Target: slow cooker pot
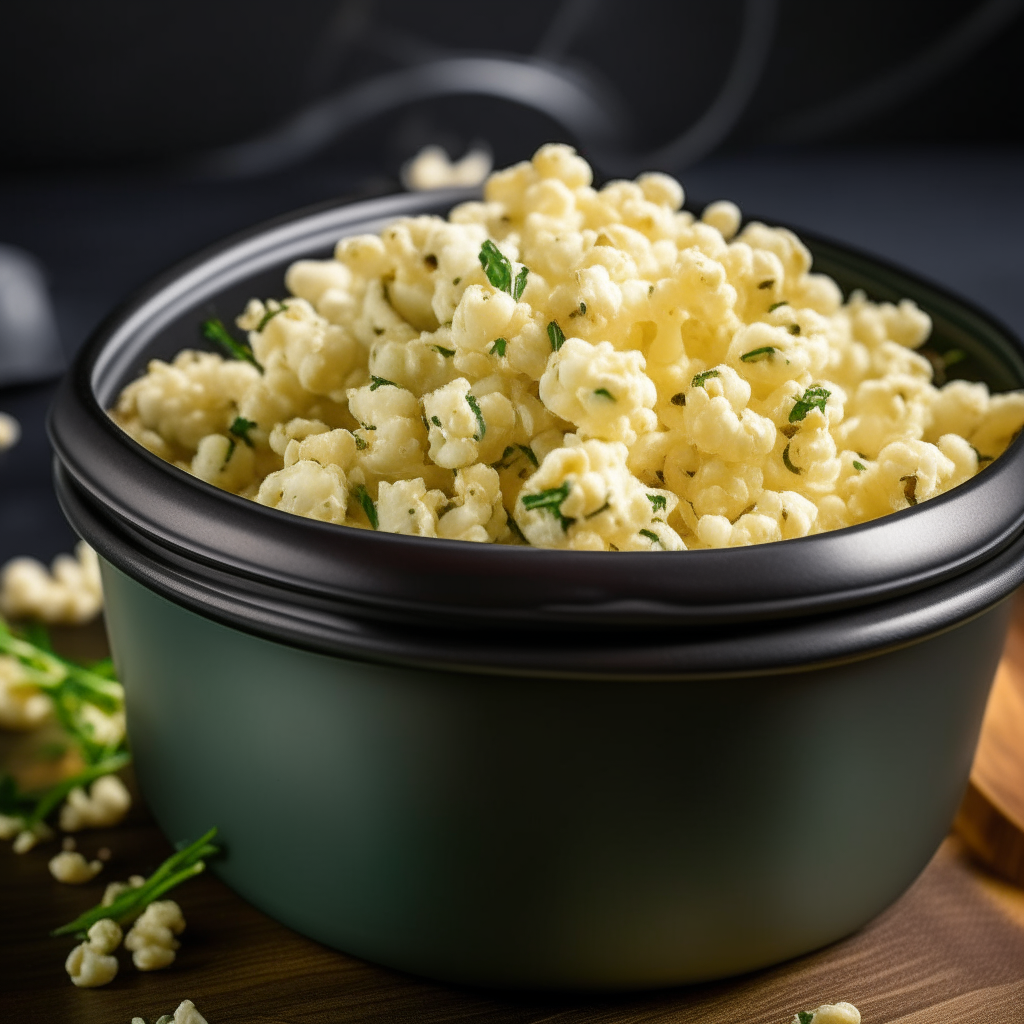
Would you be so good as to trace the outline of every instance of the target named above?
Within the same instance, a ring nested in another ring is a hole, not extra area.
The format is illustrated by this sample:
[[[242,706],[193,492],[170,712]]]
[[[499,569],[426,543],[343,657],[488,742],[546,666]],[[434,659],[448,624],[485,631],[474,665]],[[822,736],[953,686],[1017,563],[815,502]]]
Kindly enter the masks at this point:
[[[303,210],[214,247],[158,279],[103,323],[63,383],[50,416],[57,492],[71,524],[101,554],[110,642],[127,697],[129,733],[141,787],[162,829],[176,842],[218,825],[228,853],[212,869],[249,901],[307,936],[369,960],[442,980],[491,986],[584,990],[638,989],[718,978],[779,962],[848,935],[893,901],[924,867],[946,832],[962,795],[1008,620],[1008,596],[1024,579],[1024,447],[1020,440],[971,482],[914,508],[835,533],[747,548],[673,553],[556,552],[380,534],[301,519],[217,490],[151,455],[113,424],[104,412],[150,359],[202,346],[197,325],[210,314],[232,317],[250,297],[283,294],[283,270],[295,258],[328,254],[342,235],[378,230],[398,215],[445,212],[465,194],[436,192]],[[1024,347],[1001,326],[933,286],[866,256],[812,237],[815,268],[878,299],[914,298],[934,319],[933,349],[965,352],[957,369],[998,389],[1024,386]]]

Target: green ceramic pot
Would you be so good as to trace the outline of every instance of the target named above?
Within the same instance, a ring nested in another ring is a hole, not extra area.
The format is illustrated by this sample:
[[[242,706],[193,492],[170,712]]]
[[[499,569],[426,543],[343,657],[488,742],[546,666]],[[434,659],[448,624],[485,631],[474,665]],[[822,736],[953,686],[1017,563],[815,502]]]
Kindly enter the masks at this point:
[[[966,784],[986,698],[1004,642],[1010,594],[1024,579],[1024,451],[1019,441],[974,480],[945,496],[863,526],[800,540],[726,551],[610,555],[495,547],[352,531],[279,513],[213,489],[151,456],[112,424],[102,411],[149,359],[195,343],[195,324],[212,310],[228,314],[252,294],[278,293],[287,261],[408,212],[436,212],[453,199],[413,196],[301,213],[215,248],[157,281],[101,327],[61,389],[51,417],[58,494],[73,526],[101,552],[111,645],[127,694],[129,733],[142,789],[163,830],[176,842],[218,825],[227,853],[212,869],[249,901],[302,933],[357,956],[435,979],[489,986],[579,990],[643,989],[722,977],[777,963],[850,934],[898,897],[921,871],[946,833]],[[817,266],[881,299],[910,295],[934,316],[936,351],[957,347],[968,353],[958,370],[1002,388],[1024,384],[1023,348],[1003,328],[924,282],[828,243],[814,242]]]

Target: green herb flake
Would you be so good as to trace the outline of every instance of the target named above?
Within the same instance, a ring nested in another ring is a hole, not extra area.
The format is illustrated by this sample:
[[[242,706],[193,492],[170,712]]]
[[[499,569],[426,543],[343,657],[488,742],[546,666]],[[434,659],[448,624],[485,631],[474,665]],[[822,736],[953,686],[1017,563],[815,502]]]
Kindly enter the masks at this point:
[[[661,544],[660,539],[656,533],[647,529],[639,529],[639,534],[650,540],[652,544]]]
[[[710,369],[697,374],[692,379],[691,386],[704,388],[708,379],[719,377],[721,376],[720,371],[716,369]]]
[[[787,444],[783,452],[782,458],[785,466],[789,471],[797,475],[801,474],[801,469],[793,464],[789,457],[790,448],[790,444]]]
[[[493,241],[487,238],[484,242],[478,255],[478,259],[490,284],[501,291],[511,294],[513,285],[511,262],[501,252]]]
[[[515,301],[519,302],[522,296],[526,286],[529,273],[529,269],[523,265],[517,275],[516,275],[512,291],[512,296]]]
[[[460,283],[462,279],[461,276],[459,276],[452,279],[452,284],[456,286]]]
[[[222,469],[227,466],[233,456],[237,443],[234,438],[229,438],[229,445],[220,468]]]
[[[275,317],[289,308],[285,303],[280,303],[276,309],[272,310],[267,309],[256,328],[256,333],[262,333],[267,324]]]
[[[916,488],[918,481],[917,474],[905,476],[900,478],[900,482],[904,483],[904,494],[909,506],[913,506],[917,504],[918,500],[916,496]]]
[[[432,254],[426,254],[423,258],[426,265],[432,270],[436,270],[438,266],[438,260],[436,255]]]
[[[966,353],[962,350],[953,348],[946,351],[941,357],[943,364],[947,368],[960,362],[967,358]]]
[[[594,389],[594,395],[606,398],[612,401],[618,401],[607,388]]]
[[[673,395],[670,400],[672,405],[681,407],[686,405],[686,396],[682,391]]]
[[[983,455],[978,449],[971,445],[972,450],[975,454],[979,464],[986,463],[992,461],[994,457],[989,455]]]
[[[357,484],[353,490],[353,495],[359,503],[363,510],[373,530],[377,530],[379,526],[379,520],[375,504],[368,492],[366,488],[363,484]]]
[[[801,331],[800,325],[795,323],[788,326],[788,332],[794,335],[800,335]]]
[[[855,469],[862,472],[866,471],[867,467],[861,462],[857,460],[853,460],[852,464]]]
[[[432,348],[444,357],[447,358],[453,357],[456,353],[455,349],[450,349],[439,345],[433,345]]]
[[[544,510],[558,519],[564,531],[576,521],[572,518],[564,516],[561,511],[560,506],[568,498],[571,484],[567,481],[558,487],[531,494],[521,495],[519,499],[526,511]]]
[[[768,309],[769,313],[783,306],[789,305],[788,300],[780,300],[770,305]]]
[[[366,450],[368,447],[368,442],[362,438],[357,435],[353,435],[354,437],[355,443],[357,450]]]
[[[810,1011],[800,1011],[797,1015],[799,1020],[799,1024],[811,1024],[814,1017],[814,1013]]]
[[[578,308],[580,315],[586,315],[587,311],[587,306],[584,301],[580,301]]]
[[[486,423],[475,396],[471,394],[466,394],[466,400],[468,405],[473,412],[478,424],[478,432],[473,436],[473,440],[477,441],[481,441],[486,434]]]
[[[202,335],[206,340],[219,345],[223,348],[234,358],[242,361],[246,361],[257,368],[260,373],[264,372],[262,366],[256,359],[250,347],[234,338],[219,318],[211,318],[202,322],[200,329]]]
[[[592,512],[585,515],[584,519],[589,520],[604,512],[610,508],[610,501],[606,501],[602,506]]]
[[[765,346],[746,352],[740,356],[741,361],[746,362],[759,362],[765,359],[769,359],[776,353],[777,349],[773,346]]]
[[[667,498],[662,495],[658,495],[648,494],[647,497],[652,506],[652,510],[654,513],[666,511],[667,507]]]
[[[253,448],[253,443],[248,435],[249,431],[257,427],[257,423],[241,416],[237,416],[229,428],[229,433],[242,440],[248,447]]]
[[[490,354],[500,357],[504,357],[506,352],[507,341],[504,337],[498,337],[494,342],[490,350]]]
[[[547,331],[552,351],[558,352],[566,340],[562,330],[556,321],[550,321],[547,326]]]
[[[517,444],[516,446],[528,459],[535,468],[539,468],[539,463],[537,457],[532,448],[528,445]]]
[[[806,389],[802,398],[797,399],[788,417],[790,423],[799,422],[803,420],[809,412],[816,408],[824,414],[827,401],[831,394],[829,390],[819,385],[813,385]]]
[[[377,376],[371,375],[370,391],[372,392],[383,386],[401,387],[393,381]]]
[[[766,279],[758,284],[758,289],[763,290],[769,289],[773,287],[775,283],[774,279]]]
[[[435,426],[439,428],[443,428],[442,420],[436,415],[431,416],[431,423]]]

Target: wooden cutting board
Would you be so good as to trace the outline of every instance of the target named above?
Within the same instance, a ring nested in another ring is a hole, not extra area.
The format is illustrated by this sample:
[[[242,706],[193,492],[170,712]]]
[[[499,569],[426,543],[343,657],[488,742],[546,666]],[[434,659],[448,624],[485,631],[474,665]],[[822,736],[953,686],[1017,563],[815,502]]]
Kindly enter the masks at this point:
[[[1004,653],[987,707],[969,786],[954,826],[975,855],[1000,876],[1024,887],[1024,594],[1024,590],[1016,595],[1014,613]]]

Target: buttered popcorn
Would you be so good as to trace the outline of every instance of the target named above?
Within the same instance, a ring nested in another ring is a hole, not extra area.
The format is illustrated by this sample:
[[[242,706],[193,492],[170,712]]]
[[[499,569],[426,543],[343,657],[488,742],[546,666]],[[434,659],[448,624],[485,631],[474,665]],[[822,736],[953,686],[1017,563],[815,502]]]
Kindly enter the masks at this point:
[[[527,161],[489,176],[482,201],[463,203],[448,216],[402,217],[379,234],[342,239],[332,260],[296,262],[285,275],[289,298],[252,301],[236,323],[249,334],[245,346],[216,321],[203,328],[228,354],[185,351],[125,388],[111,416],[147,449],[211,484],[281,510],[339,525],[416,536],[597,551],[656,551],[730,547],[800,537],[859,523],[923,502],[969,479],[1005,450],[1024,424],[1024,392],[990,396],[986,385],[956,380],[936,387],[931,358],[918,351],[931,333],[930,318],[912,302],[874,303],[857,291],[846,300],[832,279],[812,272],[810,253],[791,231],[743,221],[734,203],[713,202],[699,219],[681,209],[684,194],[676,180],[656,172],[594,189],[590,167],[570,147],[548,144]]]

